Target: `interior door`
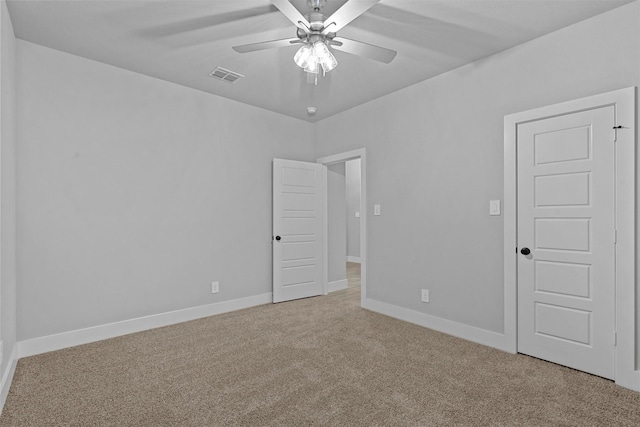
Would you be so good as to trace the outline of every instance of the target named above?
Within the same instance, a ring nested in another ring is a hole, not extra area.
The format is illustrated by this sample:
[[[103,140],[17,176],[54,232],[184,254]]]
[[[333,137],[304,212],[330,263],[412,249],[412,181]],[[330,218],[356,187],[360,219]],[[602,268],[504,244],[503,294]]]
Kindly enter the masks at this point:
[[[321,164],[279,159],[274,159],[273,164],[273,302],[279,302],[319,295],[324,293],[324,284],[326,280],[324,252],[324,240],[327,167]]]
[[[615,114],[613,105],[534,121],[518,125],[517,136],[518,218],[518,351],[527,354],[607,378],[614,378],[615,260],[615,193],[614,168]]]

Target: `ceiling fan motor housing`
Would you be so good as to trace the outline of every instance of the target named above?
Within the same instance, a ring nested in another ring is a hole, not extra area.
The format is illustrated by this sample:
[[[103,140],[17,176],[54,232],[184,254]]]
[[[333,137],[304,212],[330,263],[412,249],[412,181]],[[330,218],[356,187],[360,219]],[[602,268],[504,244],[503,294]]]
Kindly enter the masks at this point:
[[[302,28],[298,28],[296,33],[298,38],[302,40],[307,40],[311,41],[312,38],[316,38],[321,35],[321,33],[324,29],[324,22],[325,18],[323,14],[319,13],[310,13],[305,16],[310,25],[309,31]]]
[[[311,30],[314,32],[321,32],[324,28],[324,20],[325,18],[323,14],[314,12],[307,15],[306,17],[309,22],[311,26]]]

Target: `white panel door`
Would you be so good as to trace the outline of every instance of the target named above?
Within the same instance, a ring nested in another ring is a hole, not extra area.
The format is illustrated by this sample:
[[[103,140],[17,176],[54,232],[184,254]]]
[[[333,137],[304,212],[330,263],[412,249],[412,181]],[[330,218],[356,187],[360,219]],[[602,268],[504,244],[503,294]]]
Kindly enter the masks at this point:
[[[324,239],[326,188],[326,166],[320,164],[280,159],[274,159],[273,164],[273,302],[279,302],[319,295],[323,293],[325,278]]]
[[[527,354],[607,378],[614,378],[614,274],[615,250],[614,107],[608,106],[534,121],[518,125],[517,137],[518,199],[518,351]]]

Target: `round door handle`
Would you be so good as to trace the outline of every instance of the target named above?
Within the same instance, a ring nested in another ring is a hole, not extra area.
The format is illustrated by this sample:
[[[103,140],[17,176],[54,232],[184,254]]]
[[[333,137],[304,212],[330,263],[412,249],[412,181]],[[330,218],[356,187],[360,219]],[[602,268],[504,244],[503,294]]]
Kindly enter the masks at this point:
[[[280,241],[281,240],[281,236],[275,236],[275,240]]]
[[[530,254],[531,252],[529,248],[525,247],[523,247],[520,252],[521,252],[521,254],[525,255],[525,256]]]

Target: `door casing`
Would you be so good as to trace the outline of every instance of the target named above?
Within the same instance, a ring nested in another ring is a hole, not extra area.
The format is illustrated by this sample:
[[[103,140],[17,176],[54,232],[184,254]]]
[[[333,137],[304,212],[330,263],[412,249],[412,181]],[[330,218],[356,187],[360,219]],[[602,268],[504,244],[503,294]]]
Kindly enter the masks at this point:
[[[616,190],[615,219],[617,233],[615,271],[615,312],[617,340],[615,351],[615,384],[640,392],[640,371],[636,370],[636,305],[635,272],[636,260],[635,247],[636,237],[635,222],[636,176],[635,172],[636,156],[636,114],[635,109],[636,87],[631,87],[614,91],[505,116],[504,125],[504,327],[505,347],[513,353],[517,353],[517,160],[517,130],[518,124],[606,106],[615,106],[616,126],[622,126],[616,130],[615,153],[615,186]]]

